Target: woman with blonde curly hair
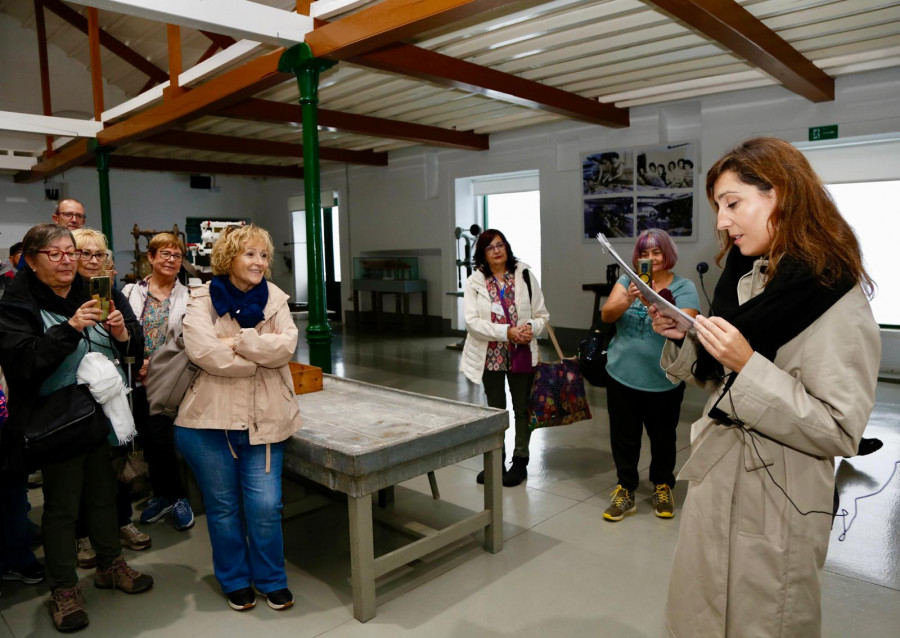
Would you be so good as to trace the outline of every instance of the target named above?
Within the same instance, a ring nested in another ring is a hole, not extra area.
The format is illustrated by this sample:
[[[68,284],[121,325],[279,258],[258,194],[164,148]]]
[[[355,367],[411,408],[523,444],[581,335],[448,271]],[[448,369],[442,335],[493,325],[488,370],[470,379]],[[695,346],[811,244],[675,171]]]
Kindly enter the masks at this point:
[[[212,548],[214,573],[232,608],[241,612],[255,606],[255,588],[273,609],[282,610],[294,604],[285,574],[281,520],[282,504],[281,483],[284,443],[300,426],[299,410],[295,402],[288,365],[297,344],[298,332],[288,308],[288,295],[266,280],[274,248],[269,232],[254,225],[228,229],[213,246],[211,261],[214,277],[209,284],[192,291],[183,323],[185,348],[191,360],[202,369],[187,392],[176,419],[175,441],[198,481],[203,497]]]

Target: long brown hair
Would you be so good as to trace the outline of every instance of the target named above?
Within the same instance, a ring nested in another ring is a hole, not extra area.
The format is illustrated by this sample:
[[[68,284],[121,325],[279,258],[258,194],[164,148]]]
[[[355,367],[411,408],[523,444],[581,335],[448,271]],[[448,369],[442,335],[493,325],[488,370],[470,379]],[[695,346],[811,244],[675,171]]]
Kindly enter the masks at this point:
[[[772,233],[772,243],[768,256],[767,278],[770,282],[777,271],[781,259],[788,255],[806,264],[820,283],[830,287],[849,274],[862,285],[865,292],[871,296],[875,285],[863,266],[859,242],[851,227],[841,215],[825,187],[803,154],[791,144],[776,138],[760,137],[747,140],[724,155],[709,169],[706,179],[706,193],[715,214],[718,210],[714,197],[714,185],[723,174],[730,171],[741,181],[764,192],[775,191],[776,204],[768,223]],[[715,258],[718,265],[734,244],[726,231],[718,231],[722,249]]]

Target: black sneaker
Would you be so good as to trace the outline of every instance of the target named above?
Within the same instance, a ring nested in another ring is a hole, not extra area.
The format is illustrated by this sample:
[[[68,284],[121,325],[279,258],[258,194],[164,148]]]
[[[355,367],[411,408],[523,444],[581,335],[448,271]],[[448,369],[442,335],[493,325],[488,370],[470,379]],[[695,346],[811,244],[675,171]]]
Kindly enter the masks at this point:
[[[294,599],[290,589],[284,588],[265,594],[263,594],[266,598],[268,606],[276,610],[282,610],[291,607],[294,603]]]
[[[26,567],[19,569],[7,569],[2,572],[2,580],[7,581],[19,581],[28,584],[37,584],[43,582],[46,576],[46,571],[44,566],[40,562],[36,562]]]
[[[229,604],[232,609],[239,611],[243,611],[251,609],[256,606],[255,593],[251,587],[246,587],[226,594]]]

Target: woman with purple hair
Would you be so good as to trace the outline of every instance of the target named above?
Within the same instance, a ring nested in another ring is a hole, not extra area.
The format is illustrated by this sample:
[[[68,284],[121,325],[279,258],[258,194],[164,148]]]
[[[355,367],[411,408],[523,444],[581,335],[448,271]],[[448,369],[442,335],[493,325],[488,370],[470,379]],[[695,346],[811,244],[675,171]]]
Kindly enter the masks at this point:
[[[653,489],[653,501],[656,517],[667,518],[674,517],[674,501],[671,490],[675,483],[676,431],[684,390],[684,383],[673,384],[666,376],[659,364],[665,339],[653,331],[646,301],[624,274],[617,282],[602,309],[602,321],[616,324],[616,334],[609,346],[607,368],[609,379],[607,391],[611,446],[619,483],[612,493],[611,503],[603,515],[606,520],[619,521],[636,511],[635,492],[639,484],[638,471],[642,434],[645,427],[652,447],[649,476]],[[633,268],[638,271],[638,259],[649,259],[652,263],[652,288],[691,316],[699,313],[699,300],[695,286],[690,280],[677,276],[671,271],[677,261],[677,249],[667,233],[658,229],[642,231],[636,240],[632,257]]]

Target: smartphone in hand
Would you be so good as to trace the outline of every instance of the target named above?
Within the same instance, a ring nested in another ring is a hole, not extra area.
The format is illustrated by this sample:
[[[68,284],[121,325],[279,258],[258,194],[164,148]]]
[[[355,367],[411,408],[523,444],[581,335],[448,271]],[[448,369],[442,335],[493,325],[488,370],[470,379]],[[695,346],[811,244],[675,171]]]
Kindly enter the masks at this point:
[[[99,306],[102,312],[100,321],[102,322],[107,320],[109,313],[111,294],[111,280],[109,276],[98,276],[90,278],[90,292],[91,298],[99,301]]]
[[[653,263],[651,259],[637,259],[637,273],[640,279],[648,286],[652,288],[652,273]]]

